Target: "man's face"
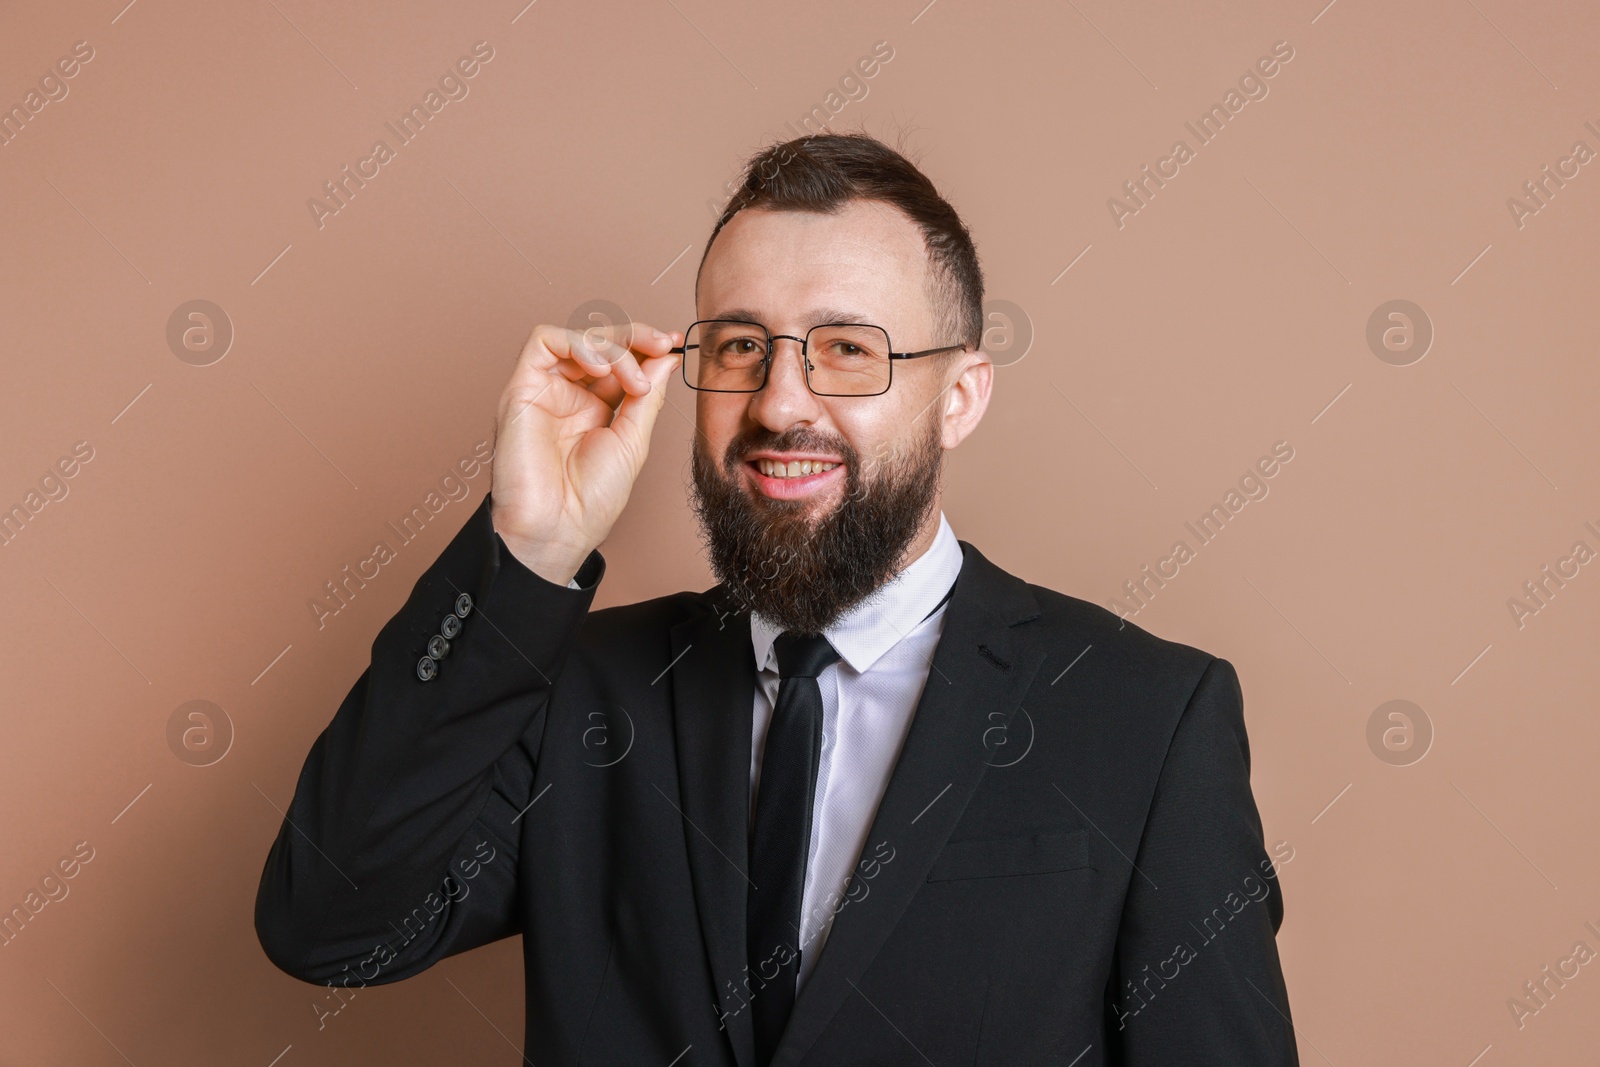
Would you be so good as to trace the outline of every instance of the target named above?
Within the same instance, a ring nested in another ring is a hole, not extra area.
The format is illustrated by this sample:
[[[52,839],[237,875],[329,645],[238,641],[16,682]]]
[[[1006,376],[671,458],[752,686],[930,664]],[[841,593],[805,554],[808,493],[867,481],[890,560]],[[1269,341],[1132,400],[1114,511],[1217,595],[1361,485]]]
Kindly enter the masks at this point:
[[[716,574],[736,598],[788,629],[816,634],[895,574],[908,548],[925,549],[937,528],[941,456],[975,426],[987,401],[990,365],[982,352],[895,362],[891,389],[877,396],[816,396],[806,385],[797,342],[778,339],[763,389],[754,393],[696,392],[698,428],[693,450],[695,502]],[[841,321],[875,324],[886,329],[897,352],[951,345],[955,338],[935,336],[923,239],[912,220],[884,202],[853,201],[835,214],[744,210],[723,227],[706,259],[699,282],[697,317],[742,319],[761,323],[772,333],[803,337],[813,325]],[[764,462],[834,464],[800,477],[780,477]]]

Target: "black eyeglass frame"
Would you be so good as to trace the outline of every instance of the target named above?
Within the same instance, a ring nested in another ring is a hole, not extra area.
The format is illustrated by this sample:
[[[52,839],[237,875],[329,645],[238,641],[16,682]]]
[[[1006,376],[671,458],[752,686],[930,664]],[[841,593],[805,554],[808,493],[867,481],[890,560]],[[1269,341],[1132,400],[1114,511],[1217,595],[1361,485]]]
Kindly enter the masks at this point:
[[[685,384],[692,390],[736,394],[747,394],[761,391],[770,379],[770,365],[775,355],[775,342],[780,339],[796,340],[801,346],[804,378],[808,388],[814,395],[837,397],[866,397],[884,395],[892,386],[894,361],[913,359],[967,349],[969,345],[959,344],[911,352],[892,352],[892,340],[887,330],[874,324],[851,322],[834,322],[818,324],[808,329],[806,337],[790,335],[773,335],[763,324],[744,320],[715,319],[711,320],[696,320],[684,332],[686,342],[698,326],[713,323],[731,323],[759,328],[767,338],[766,352],[761,362],[761,383],[753,389],[712,389],[698,386],[688,380],[688,348],[697,346],[683,345],[670,349],[669,354],[680,354],[685,357],[680,366],[680,372]],[[883,389],[875,393],[852,393],[842,394],[818,392],[811,384],[810,372],[814,369],[808,358],[808,342],[810,334],[818,330],[837,326],[869,327],[883,333],[888,348],[889,376]]]

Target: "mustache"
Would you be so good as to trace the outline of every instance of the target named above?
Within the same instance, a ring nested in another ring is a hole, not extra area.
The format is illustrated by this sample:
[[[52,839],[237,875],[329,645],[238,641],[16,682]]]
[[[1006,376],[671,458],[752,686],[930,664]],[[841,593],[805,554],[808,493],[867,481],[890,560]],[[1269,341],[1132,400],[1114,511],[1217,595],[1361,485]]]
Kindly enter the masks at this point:
[[[848,470],[853,472],[859,468],[859,454],[842,436],[831,436],[807,427],[796,427],[776,434],[761,430],[750,431],[739,435],[730,441],[724,456],[724,468],[731,473],[754,452],[764,450],[780,452],[791,451],[812,451],[838,455],[843,459]]]

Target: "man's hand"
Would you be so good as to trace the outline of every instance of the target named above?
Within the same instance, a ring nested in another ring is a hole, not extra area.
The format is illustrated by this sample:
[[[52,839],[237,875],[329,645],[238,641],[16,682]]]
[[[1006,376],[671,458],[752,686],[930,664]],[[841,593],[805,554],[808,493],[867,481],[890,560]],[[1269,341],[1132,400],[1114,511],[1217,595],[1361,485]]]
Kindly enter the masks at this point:
[[[639,322],[579,331],[544,325],[535,326],[499,402],[491,486],[493,526],[514,555],[529,569],[555,584],[565,585],[606,537],[625,505],[647,457],[651,432],[679,357],[668,352],[683,336],[663,333]]]

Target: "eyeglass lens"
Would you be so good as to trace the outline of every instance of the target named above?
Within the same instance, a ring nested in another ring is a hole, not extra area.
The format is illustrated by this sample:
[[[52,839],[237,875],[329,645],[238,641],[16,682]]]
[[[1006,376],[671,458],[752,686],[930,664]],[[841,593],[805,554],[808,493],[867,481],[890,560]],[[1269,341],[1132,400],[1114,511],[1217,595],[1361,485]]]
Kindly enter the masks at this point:
[[[871,395],[885,391],[891,375],[890,344],[887,333],[880,327],[855,324],[831,324],[814,327],[805,338],[808,383],[814,392],[826,395]],[[759,324],[726,320],[695,322],[686,333],[686,379],[698,389],[713,391],[752,392],[762,387],[773,342],[768,332]]]

